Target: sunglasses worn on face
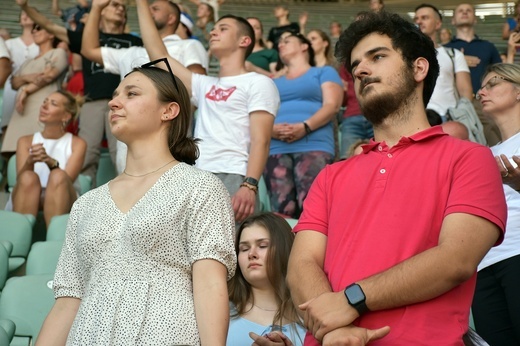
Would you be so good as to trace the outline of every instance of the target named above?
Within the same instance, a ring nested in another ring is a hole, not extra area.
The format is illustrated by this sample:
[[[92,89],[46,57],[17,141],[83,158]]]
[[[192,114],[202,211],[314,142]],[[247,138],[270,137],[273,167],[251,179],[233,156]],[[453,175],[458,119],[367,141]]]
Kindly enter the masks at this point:
[[[142,65],[141,68],[148,68],[152,67],[157,64],[161,62],[163,62],[166,66],[170,74],[174,85],[178,93],[179,92],[180,92],[173,72],[168,62],[168,59],[166,58],[161,58]]]
[[[38,31],[42,30],[42,27],[37,24],[34,24],[32,30],[33,31]]]

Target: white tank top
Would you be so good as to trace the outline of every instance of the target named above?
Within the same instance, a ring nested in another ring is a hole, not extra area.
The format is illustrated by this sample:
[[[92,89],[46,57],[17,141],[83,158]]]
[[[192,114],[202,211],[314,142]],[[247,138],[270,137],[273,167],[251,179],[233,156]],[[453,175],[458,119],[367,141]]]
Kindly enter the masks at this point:
[[[32,144],[43,143],[43,147],[45,148],[47,155],[58,161],[61,169],[65,168],[72,153],[72,133],[65,133],[60,139],[44,139],[40,131],[33,134]],[[36,162],[34,165],[34,171],[39,177],[41,185],[44,189],[47,186],[50,170],[46,163]]]

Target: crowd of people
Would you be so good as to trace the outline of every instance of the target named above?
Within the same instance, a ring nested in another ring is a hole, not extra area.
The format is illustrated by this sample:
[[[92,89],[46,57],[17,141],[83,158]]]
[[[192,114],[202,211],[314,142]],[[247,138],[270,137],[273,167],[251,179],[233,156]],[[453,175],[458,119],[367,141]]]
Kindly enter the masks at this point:
[[[277,5],[272,12],[278,23],[265,34],[262,19],[222,13],[222,1],[189,0],[198,8],[192,16],[187,5],[167,0],[135,0],[140,35],[129,30],[126,0],[82,0],[73,8],[63,9],[53,0],[52,11],[64,21],[60,26],[25,0],[14,0],[21,8],[22,36],[0,42],[0,86],[4,85],[1,152],[7,159],[16,155],[17,181],[6,208],[35,216],[42,210],[46,224],[56,215],[71,213],[66,238],[53,282],[56,301],[43,326],[36,345],[172,344],[193,345],[365,345],[470,345],[487,342],[491,345],[520,345],[520,229],[520,140],[520,68],[515,62],[518,16],[506,23],[503,34],[510,49],[505,63],[492,43],[476,36],[475,7],[464,2],[453,11],[454,33],[442,26],[442,11],[430,3],[416,6],[412,21],[386,11],[382,0],[371,0],[367,11],[359,13],[352,23],[330,22],[329,34],[322,28],[307,28],[308,13],[303,13],[292,23],[288,6]],[[80,196],[79,174],[88,175],[94,187],[101,145],[105,141],[118,174],[113,180]],[[264,179],[272,211],[260,213],[259,189]],[[211,60],[219,64],[217,75],[208,75]],[[470,307],[478,334],[469,329]],[[299,219],[293,230],[285,219]]]

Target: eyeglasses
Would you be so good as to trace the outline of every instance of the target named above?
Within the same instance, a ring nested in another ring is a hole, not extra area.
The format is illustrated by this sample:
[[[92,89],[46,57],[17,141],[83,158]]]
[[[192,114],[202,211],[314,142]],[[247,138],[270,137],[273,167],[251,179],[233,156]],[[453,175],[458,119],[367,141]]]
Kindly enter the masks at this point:
[[[475,97],[477,100],[481,100],[480,92],[484,89],[488,91],[495,87],[497,85],[502,83],[502,81],[510,82],[511,83],[516,84],[514,81],[508,78],[502,76],[496,75],[489,79],[489,80],[486,84],[479,89],[478,89],[476,94]]]
[[[167,58],[166,57],[164,58],[158,59],[142,65],[141,68],[148,68],[152,67],[157,64],[163,62],[166,66],[170,74],[174,85],[178,93],[180,91],[173,72]]]
[[[42,27],[39,25],[38,24],[34,24],[32,30],[33,31],[38,31],[42,30]]]

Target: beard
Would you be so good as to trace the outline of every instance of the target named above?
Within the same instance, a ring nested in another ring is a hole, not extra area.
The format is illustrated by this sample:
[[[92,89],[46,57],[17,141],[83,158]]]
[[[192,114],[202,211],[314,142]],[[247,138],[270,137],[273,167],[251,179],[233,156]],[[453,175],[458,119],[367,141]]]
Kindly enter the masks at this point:
[[[413,70],[407,66],[403,66],[398,74],[391,78],[398,83],[392,83],[393,90],[371,96],[364,100],[360,100],[360,107],[364,116],[370,122],[375,126],[382,124],[384,120],[393,114],[398,117],[401,109],[406,109],[411,100],[414,96],[414,91],[417,86],[414,76]],[[379,82],[381,78],[373,77],[365,77],[361,82],[359,94],[362,95],[370,92],[371,86],[363,87],[367,84],[373,82]],[[401,116],[406,115],[401,113]]]
[[[165,29],[163,28],[167,25],[166,24],[165,22],[158,22],[154,20],[156,28],[160,31],[160,30]]]

